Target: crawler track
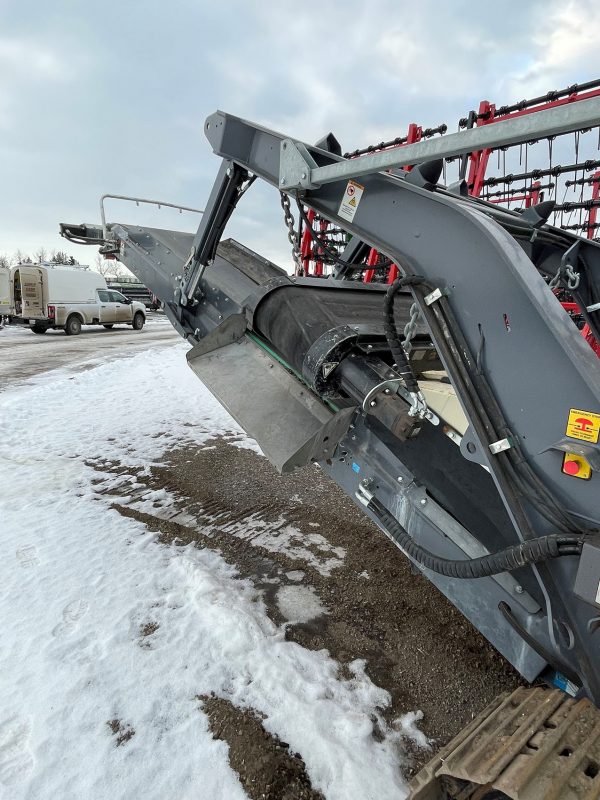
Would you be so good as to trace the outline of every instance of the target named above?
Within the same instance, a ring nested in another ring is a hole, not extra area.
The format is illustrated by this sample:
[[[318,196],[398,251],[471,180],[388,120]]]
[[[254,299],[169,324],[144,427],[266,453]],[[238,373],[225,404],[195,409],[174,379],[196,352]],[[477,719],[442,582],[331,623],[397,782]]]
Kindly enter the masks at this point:
[[[597,800],[600,796],[600,713],[587,699],[577,700],[570,698],[558,689],[528,688],[520,687],[511,694],[501,695],[416,775],[411,785],[411,800],[584,800]]]

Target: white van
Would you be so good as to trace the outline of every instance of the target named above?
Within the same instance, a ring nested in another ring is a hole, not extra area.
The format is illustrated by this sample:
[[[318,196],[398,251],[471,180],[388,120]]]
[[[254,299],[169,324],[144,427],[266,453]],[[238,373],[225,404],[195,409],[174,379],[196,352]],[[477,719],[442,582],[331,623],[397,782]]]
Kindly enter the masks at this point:
[[[130,324],[136,330],[142,330],[146,317],[145,304],[124,297],[120,292],[108,289],[104,277],[98,273],[86,269],[60,266],[22,264],[12,268],[10,272],[10,302],[17,320],[29,325],[35,333],[42,334],[51,328],[64,329],[67,336],[80,334],[82,324],[101,325],[108,329],[119,323]]]
[[[7,267],[0,267],[0,323],[3,317],[8,316],[12,313],[10,295],[10,269]]]

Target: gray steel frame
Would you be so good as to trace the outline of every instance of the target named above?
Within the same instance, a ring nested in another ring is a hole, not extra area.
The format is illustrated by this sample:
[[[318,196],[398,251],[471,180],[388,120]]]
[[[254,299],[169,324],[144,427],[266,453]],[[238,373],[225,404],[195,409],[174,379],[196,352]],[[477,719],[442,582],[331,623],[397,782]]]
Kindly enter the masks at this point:
[[[481,203],[416,186],[400,177],[371,171],[362,178],[364,192],[352,223],[338,214],[346,186],[345,178],[301,193],[301,202],[397,262],[407,274],[419,274],[449,292],[449,302],[470,350],[478,359],[495,397],[525,457],[544,484],[574,517],[600,527],[599,472],[589,481],[574,480],[561,472],[563,451],[571,446],[596,464],[600,456],[600,445],[565,439],[565,430],[570,408],[600,412],[600,365],[516,239],[501,224],[515,225],[515,214],[503,214]],[[166,310],[177,330],[194,344],[210,334],[223,359],[223,372],[232,341],[244,335],[242,324],[230,323],[220,340],[218,329],[232,315],[244,315],[250,328],[251,311],[241,297],[234,301],[221,287],[234,285],[228,280],[210,280],[228,267],[215,256],[216,242],[237,201],[240,186],[250,172],[279,188],[284,136],[219,111],[209,117],[204,128],[214,150],[224,161],[196,238],[181,240],[172,232],[112,225],[109,235],[119,245],[121,258],[166,302]],[[548,652],[554,651],[554,660],[581,674],[587,693],[600,704],[600,644],[597,608],[573,594],[577,561],[566,557],[534,571],[543,608],[507,576],[466,581],[449,580],[428,572],[428,576],[529,680],[542,668],[544,661],[526,645],[498,612],[498,602],[508,602],[518,623]],[[418,541],[446,558],[478,555],[477,531],[465,531],[419,486],[397,452],[377,434],[359,410],[350,432],[340,440],[333,457],[321,465],[353,497],[365,479],[376,481],[378,497]],[[465,457],[487,467],[514,526],[516,538],[525,536],[490,445],[471,427],[463,439]],[[224,388],[212,354],[206,348],[193,359],[195,370],[219,396]],[[319,169],[348,163],[320,149],[294,141],[297,151]],[[581,244],[590,281],[600,281],[600,248],[587,242]],[[532,514],[537,534],[552,532],[549,522]],[[263,359],[250,359],[254,370],[271,369]],[[423,303],[421,311],[427,321],[432,311]],[[452,380],[452,364],[445,364]],[[260,431],[248,430],[260,440]]]
[[[471,353],[479,353],[482,367],[496,399],[529,464],[566,509],[594,525],[600,525],[598,502],[600,476],[596,472],[589,483],[568,478],[561,471],[566,426],[570,408],[600,412],[600,365],[518,242],[487,213],[484,205],[425,189],[398,177],[377,172],[363,176],[364,193],[352,222],[339,215],[347,181],[336,181],[302,193],[302,202],[397,262],[405,272],[425,276],[431,283],[451,290],[449,301]],[[581,674],[589,694],[600,703],[600,639],[594,635],[597,610],[573,595],[576,567],[575,559],[561,559],[534,571],[545,600],[545,631],[538,630],[535,637],[562,662]],[[205,132],[216,154],[280,188],[282,144],[289,138],[218,111],[205,122]],[[489,469],[519,538],[525,537],[510,497],[506,495],[496,459],[489,450],[490,441],[481,441],[471,428],[465,438],[476,450],[470,455]],[[339,163],[338,157],[301,142],[300,152],[307,153],[317,168]],[[586,244],[586,260],[596,280],[600,274],[600,248]],[[540,517],[534,521],[537,534],[553,532],[549,524]],[[599,458],[599,444],[586,445],[585,450],[591,460]],[[515,616],[524,628],[531,627],[531,619],[515,610]],[[451,379],[455,379],[450,365],[446,363]],[[595,123],[600,117],[594,105]],[[428,318],[426,306],[420,310]]]

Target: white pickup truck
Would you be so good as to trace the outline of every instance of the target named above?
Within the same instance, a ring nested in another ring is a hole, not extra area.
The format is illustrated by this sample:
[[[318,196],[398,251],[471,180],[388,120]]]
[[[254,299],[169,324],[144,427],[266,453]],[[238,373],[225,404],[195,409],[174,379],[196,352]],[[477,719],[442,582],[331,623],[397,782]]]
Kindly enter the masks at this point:
[[[67,336],[80,334],[82,325],[102,325],[108,329],[119,323],[131,325],[135,330],[142,330],[146,319],[146,310],[143,303],[130,300],[117,291],[108,289],[103,275],[86,269],[44,265],[19,265],[11,269],[10,300],[14,317],[19,321],[28,324],[33,332],[43,335],[49,328],[64,329]]]

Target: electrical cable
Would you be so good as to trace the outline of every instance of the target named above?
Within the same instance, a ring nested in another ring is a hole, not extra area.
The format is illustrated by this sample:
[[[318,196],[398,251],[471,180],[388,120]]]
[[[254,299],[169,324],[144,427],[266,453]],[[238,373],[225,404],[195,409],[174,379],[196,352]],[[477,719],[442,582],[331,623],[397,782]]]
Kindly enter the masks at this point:
[[[559,534],[552,534],[518,543],[495,553],[471,559],[447,559],[436,555],[417,543],[389,511],[373,496],[366,506],[376,517],[408,556],[422,566],[444,576],[459,579],[472,579],[491,576],[550,560],[581,553],[584,537],[566,537]]]

